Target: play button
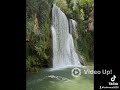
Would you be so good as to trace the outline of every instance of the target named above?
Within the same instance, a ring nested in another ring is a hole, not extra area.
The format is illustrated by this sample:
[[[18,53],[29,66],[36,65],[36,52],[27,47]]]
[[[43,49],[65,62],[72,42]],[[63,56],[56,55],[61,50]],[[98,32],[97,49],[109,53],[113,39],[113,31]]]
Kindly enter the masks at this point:
[[[75,75],[79,74],[79,72],[75,70],[74,72],[76,73],[74,73]]]
[[[72,74],[72,76],[77,77],[81,75],[81,70],[78,68],[73,68],[71,72]]]

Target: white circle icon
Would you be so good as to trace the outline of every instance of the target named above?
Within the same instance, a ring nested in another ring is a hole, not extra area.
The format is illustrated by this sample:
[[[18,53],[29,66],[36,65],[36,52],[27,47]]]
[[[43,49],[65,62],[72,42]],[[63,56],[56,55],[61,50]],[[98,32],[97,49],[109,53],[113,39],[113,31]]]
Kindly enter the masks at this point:
[[[72,76],[77,77],[81,75],[81,70],[80,69],[76,67],[77,68],[73,68],[71,72],[72,74]]]

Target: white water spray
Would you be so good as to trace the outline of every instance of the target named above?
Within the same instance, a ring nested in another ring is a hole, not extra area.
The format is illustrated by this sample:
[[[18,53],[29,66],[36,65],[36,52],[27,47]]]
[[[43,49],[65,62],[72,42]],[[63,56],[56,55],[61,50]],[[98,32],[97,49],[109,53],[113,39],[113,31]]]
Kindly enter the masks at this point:
[[[57,7],[54,3],[52,10],[52,24],[51,28],[52,32],[53,44],[53,68],[58,68],[72,66],[81,66],[80,60],[75,50],[73,39],[72,35],[69,32],[69,27],[68,20],[65,14],[61,11],[59,7]]]

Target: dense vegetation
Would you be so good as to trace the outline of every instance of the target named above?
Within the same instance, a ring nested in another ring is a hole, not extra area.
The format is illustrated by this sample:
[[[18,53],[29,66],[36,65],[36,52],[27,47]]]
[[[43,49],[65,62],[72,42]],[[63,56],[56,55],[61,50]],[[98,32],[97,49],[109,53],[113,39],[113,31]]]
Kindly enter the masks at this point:
[[[51,28],[50,30],[51,25],[51,21],[52,17],[51,12],[53,3],[57,3],[55,4],[61,8],[61,9],[66,15],[69,19],[74,19],[77,23],[78,37],[77,41],[79,54],[81,54],[87,62],[88,61],[93,61],[94,59],[94,43],[93,45],[94,37],[94,33],[93,29],[90,29],[89,26],[91,22],[91,19],[89,18],[93,18],[94,5],[93,0],[27,0],[26,10],[26,70],[29,71],[37,70],[39,68],[52,66],[52,47]]]

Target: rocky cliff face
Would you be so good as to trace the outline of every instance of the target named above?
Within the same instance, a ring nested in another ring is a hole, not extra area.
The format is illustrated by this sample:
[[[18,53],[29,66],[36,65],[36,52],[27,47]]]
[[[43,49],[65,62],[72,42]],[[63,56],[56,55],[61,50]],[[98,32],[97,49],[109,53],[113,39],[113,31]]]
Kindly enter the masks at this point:
[[[88,31],[94,31],[94,21],[93,17],[91,17],[89,18]]]
[[[88,31],[94,31],[94,16],[92,11],[90,18],[89,16],[89,18],[88,23],[89,21],[88,26]]]

